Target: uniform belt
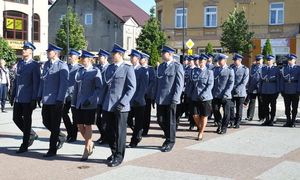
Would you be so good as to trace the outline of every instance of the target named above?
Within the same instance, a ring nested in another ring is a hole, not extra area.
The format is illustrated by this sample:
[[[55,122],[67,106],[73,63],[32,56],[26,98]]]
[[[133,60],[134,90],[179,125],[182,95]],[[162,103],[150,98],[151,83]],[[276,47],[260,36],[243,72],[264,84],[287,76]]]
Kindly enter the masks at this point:
[[[285,80],[286,83],[298,83],[298,80]]]
[[[276,83],[278,81],[274,80],[263,80],[263,82],[270,83]]]

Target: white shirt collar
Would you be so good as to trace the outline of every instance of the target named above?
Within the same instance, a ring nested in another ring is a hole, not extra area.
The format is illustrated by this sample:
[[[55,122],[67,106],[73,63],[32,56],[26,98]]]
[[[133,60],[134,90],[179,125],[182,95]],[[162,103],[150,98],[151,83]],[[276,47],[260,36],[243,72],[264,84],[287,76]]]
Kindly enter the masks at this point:
[[[124,61],[123,60],[117,63],[114,63],[115,65],[119,67]]]

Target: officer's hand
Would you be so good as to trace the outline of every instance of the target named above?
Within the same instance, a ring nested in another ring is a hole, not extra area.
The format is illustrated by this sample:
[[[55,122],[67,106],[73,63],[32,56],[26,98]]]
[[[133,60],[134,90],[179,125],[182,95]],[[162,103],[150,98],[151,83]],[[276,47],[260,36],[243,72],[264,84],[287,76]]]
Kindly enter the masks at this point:
[[[41,107],[41,101],[39,100],[37,100],[37,104],[40,109]]]
[[[89,99],[85,100],[83,104],[82,103],[83,107],[87,107],[91,104],[89,100],[87,100]]]
[[[36,100],[32,100],[30,104],[32,110],[36,109],[37,101]]]
[[[72,98],[70,95],[66,97],[66,102],[71,102]]]
[[[205,98],[202,96],[200,96],[199,99],[201,101],[203,101]]]
[[[151,101],[152,107],[154,110],[155,108],[155,100],[153,100]]]
[[[62,110],[63,106],[63,102],[61,101],[56,101],[56,109],[61,110]]]
[[[139,102],[135,101],[133,101],[133,106],[140,106]]]
[[[13,98],[9,100],[11,101],[9,101],[11,106],[15,105],[14,104],[14,99]]]
[[[115,108],[116,113],[117,112],[121,112],[124,107],[124,104],[123,106],[120,102]]]

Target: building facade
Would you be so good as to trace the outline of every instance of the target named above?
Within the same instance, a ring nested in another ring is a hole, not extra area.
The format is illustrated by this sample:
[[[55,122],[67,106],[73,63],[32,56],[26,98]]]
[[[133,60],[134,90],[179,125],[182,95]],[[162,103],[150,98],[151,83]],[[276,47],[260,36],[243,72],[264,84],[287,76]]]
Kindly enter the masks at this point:
[[[161,26],[167,36],[168,43],[177,49],[178,53],[182,53],[183,45],[183,37],[185,41],[192,39],[195,44],[193,48],[193,53],[199,53],[203,51],[209,42],[213,45],[214,49],[218,52],[224,51],[223,50],[220,43],[220,38],[222,31],[220,26],[227,18],[229,13],[233,11],[235,7],[245,10],[247,19],[249,24],[249,30],[255,33],[253,40],[254,48],[252,56],[261,53],[263,47],[266,39],[270,39],[272,46],[273,54],[278,57],[290,53],[296,53],[300,58],[300,18],[299,14],[300,4],[300,0],[156,0],[157,14],[158,19],[161,21]],[[183,31],[186,34],[183,36]]]
[[[24,41],[28,41],[33,42],[37,49],[34,53],[35,58],[40,59],[46,58],[46,51],[48,44],[48,11],[47,13],[48,5],[48,0],[0,0],[0,36],[7,40],[10,46],[15,49],[17,54],[18,58],[20,58],[22,54],[22,47]]]
[[[128,50],[136,47],[136,39],[140,34],[142,27],[149,18],[149,15],[129,0],[94,0],[76,1],[70,0],[69,4],[74,10],[77,13],[81,23],[84,27],[86,40],[87,40],[88,44],[87,50],[94,52],[98,52],[99,48],[110,50],[114,43],[118,43]],[[66,14],[67,4],[65,0],[57,0],[49,10],[49,31],[49,42],[55,42],[56,33],[60,25],[60,19]]]

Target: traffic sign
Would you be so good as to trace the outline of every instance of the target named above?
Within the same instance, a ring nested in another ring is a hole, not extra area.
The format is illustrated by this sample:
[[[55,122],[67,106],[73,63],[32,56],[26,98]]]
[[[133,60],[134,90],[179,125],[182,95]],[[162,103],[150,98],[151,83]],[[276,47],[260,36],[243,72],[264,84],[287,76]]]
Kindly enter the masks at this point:
[[[186,46],[190,49],[194,46],[194,42],[190,39],[186,42]]]
[[[188,55],[192,55],[193,54],[193,50],[192,49],[188,49]]]

